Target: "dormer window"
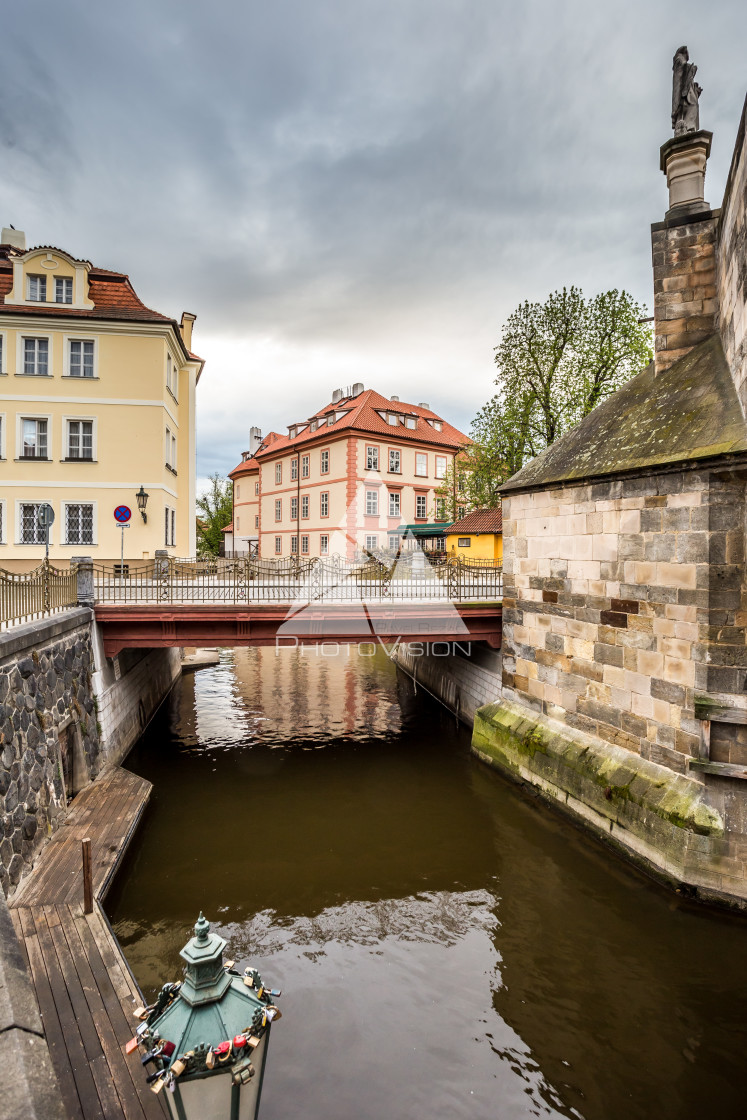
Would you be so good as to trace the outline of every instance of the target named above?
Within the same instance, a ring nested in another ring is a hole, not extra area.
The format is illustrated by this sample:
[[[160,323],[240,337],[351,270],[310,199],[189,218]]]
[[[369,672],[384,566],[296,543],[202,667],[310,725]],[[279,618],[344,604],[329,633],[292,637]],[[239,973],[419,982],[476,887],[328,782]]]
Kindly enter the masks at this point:
[[[312,420],[310,423],[310,431],[314,432],[315,430],[316,432],[318,424],[317,420]]]
[[[408,429],[416,429],[416,418],[412,417],[407,417],[405,422]]]
[[[389,413],[387,417],[387,421],[390,426],[397,426],[398,422],[397,415]]]
[[[431,419],[426,420],[434,429],[438,431],[442,431],[442,422],[439,420]]]
[[[28,275],[28,300],[35,302],[46,302],[46,276],[38,275]]]
[[[334,413],[331,413],[327,418],[327,426],[331,426],[335,423],[336,417]]]
[[[72,304],[73,300],[73,283],[72,278],[63,278],[55,278],[55,302],[59,304]]]

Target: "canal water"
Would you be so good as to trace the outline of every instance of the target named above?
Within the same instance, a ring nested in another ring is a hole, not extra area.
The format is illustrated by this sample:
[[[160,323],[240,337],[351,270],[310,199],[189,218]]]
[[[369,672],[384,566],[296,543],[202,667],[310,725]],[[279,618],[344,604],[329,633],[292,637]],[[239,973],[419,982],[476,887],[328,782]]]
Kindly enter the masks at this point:
[[[744,1116],[747,1033],[747,921],[699,910],[651,883],[469,755],[469,733],[389,662],[385,655],[324,657],[293,650],[240,649],[221,652],[221,665],[182,679],[126,763],[154,783],[153,800],[107,903],[114,930],[146,995],[182,974],[178,955],[201,908],[227,941],[239,968],[254,963],[270,986],[282,988],[283,1019],[273,1026],[260,1120],[506,1120],[535,1116],[583,1117],[587,1120],[680,1120]]]

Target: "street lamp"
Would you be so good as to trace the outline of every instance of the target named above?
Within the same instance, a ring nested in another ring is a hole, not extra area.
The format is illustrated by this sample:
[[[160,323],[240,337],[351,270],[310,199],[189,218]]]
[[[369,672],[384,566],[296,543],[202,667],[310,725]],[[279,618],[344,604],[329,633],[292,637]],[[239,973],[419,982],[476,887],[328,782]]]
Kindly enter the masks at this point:
[[[186,964],[184,981],[164,985],[154,1005],[139,1012],[145,1018],[128,1048],[128,1053],[144,1045],[143,1067],[153,1063],[154,1072],[146,1078],[156,1094],[166,1088],[165,1097],[172,1120],[257,1120],[271,1024],[281,1013],[272,1001],[281,992],[266,990],[256,969],[246,968],[242,976],[222,959],[226,940],[210,930],[210,925],[201,913],[194,929],[195,935],[180,953]]]
[[[145,512],[149,496],[144,490],[142,483],[139,490],[136,494],[137,505],[142,517],[144,523],[147,523],[147,514]]]

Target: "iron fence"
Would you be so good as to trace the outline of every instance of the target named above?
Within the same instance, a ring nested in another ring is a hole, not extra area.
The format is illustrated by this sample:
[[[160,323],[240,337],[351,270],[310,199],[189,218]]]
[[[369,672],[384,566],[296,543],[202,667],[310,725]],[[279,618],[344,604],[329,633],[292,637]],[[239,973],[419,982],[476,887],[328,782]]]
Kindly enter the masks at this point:
[[[94,595],[97,603],[209,603],[394,601],[493,601],[502,598],[502,566],[499,562],[451,558],[434,565],[418,550],[390,561],[372,557],[353,562],[337,556],[261,559],[256,557],[196,559],[163,558],[122,565],[94,565]]]
[[[0,627],[6,627],[10,624],[33,620],[40,617],[77,604],[77,575],[74,566],[67,570],[56,569],[46,561],[30,572],[18,573],[0,569]]]

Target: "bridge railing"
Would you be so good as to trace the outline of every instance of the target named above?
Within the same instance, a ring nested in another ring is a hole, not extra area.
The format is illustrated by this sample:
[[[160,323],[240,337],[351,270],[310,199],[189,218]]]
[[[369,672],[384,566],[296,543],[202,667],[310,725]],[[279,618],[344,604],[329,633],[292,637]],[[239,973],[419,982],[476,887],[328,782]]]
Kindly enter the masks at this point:
[[[94,564],[94,596],[97,603],[216,603],[394,601],[493,601],[502,598],[502,567],[499,562],[467,560],[453,556],[435,567],[421,553],[415,551],[390,562],[372,557],[355,562],[337,556],[264,559],[249,557],[230,559],[186,559],[163,557],[147,561],[106,565]]]
[[[6,627],[10,624],[33,620],[77,604],[77,578],[75,569],[59,570],[45,561],[30,572],[20,573],[0,569],[0,627]]]

